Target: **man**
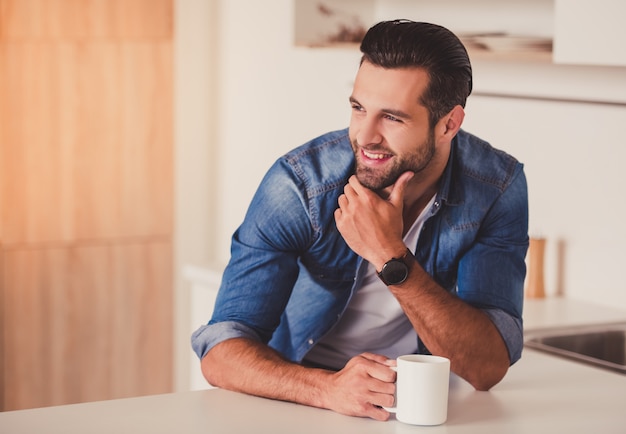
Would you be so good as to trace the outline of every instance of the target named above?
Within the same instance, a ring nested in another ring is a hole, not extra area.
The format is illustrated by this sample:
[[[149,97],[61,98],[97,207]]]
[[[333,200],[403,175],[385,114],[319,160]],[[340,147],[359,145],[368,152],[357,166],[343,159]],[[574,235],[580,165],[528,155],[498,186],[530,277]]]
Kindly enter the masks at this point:
[[[225,271],[211,322],[194,333],[192,342],[207,380],[215,386],[266,397],[330,409],[343,414],[386,420],[390,414],[381,407],[394,405],[394,358],[401,354],[423,352],[449,357],[452,370],[479,390],[487,390],[500,381],[522,352],[522,311],[528,214],[526,181],[520,162],[460,129],[464,116],[464,106],[472,86],[471,66],[465,48],[449,30],[432,24],[401,20],[379,23],[369,30],[360,46],[363,55],[350,100],[352,114],[349,129],[325,134],[283,156],[269,169],[232,241],[232,257]]]

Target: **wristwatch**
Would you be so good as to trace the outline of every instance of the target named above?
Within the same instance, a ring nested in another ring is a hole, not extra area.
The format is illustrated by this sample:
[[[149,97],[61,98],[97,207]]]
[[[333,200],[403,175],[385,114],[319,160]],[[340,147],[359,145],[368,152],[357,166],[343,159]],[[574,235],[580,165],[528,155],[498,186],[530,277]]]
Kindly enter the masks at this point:
[[[381,280],[388,286],[402,284],[408,277],[410,266],[410,262],[415,260],[410,250],[407,248],[405,255],[399,258],[393,258],[385,263],[378,275]]]

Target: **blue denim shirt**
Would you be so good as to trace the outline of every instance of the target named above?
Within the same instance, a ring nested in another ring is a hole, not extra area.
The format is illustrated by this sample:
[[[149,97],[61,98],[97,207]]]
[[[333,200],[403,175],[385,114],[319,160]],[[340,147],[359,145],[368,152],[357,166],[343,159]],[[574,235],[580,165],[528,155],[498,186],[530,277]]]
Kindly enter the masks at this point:
[[[230,261],[225,270],[211,320],[192,334],[192,347],[201,359],[214,345],[231,338],[244,337],[267,343],[292,361],[300,362],[306,354],[337,322],[358,285],[359,267],[366,262],[350,249],[336,228],[334,217],[337,201],[354,169],[354,156],[346,129],[323,135],[291,151],[275,162],[261,182],[242,224],[233,235]],[[431,213],[422,230],[415,251],[418,262],[442,287],[489,315],[504,339],[512,364],[520,358],[523,345],[522,325],[523,283],[526,271],[525,256],[528,245],[528,210],[527,187],[522,165],[512,157],[461,129],[452,143],[451,152]],[[428,351],[417,338],[420,352]]]

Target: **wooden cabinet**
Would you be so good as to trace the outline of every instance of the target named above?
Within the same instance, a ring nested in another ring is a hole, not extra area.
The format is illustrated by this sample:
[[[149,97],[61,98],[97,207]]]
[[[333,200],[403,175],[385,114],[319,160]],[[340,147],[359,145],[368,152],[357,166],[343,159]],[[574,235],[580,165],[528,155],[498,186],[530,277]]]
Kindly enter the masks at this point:
[[[0,347],[0,380],[2,387],[1,407],[6,410],[166,392],[172,390],[172,323],[173,127],[172,0],[82,0],[0,0]]]

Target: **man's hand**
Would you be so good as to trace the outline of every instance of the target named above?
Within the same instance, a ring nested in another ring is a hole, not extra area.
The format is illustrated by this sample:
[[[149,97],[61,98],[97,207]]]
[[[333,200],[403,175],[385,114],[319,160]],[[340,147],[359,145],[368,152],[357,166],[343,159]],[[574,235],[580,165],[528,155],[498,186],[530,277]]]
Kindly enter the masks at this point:
[[[383,421],[389,419],[389,412],[380,407],[390,407],[394,405],[394,398],[396,373],[389,366],[395,366],[395,360],[389,359],[384,356],[370,353],[364,353],[351,359],[342,370],[333,375],[329,392],[330,401],[328,407],[337,412],[352,416],[369,417],[373,419]]]
[[[412,177],[413,172],[404,172],[392,187],[389,195],[386,200],[373,191],[363,186],[355,176],[351,176],[348,183],[344,189],[344,193],[338,199],[339,208],[335,212],[335,218],[338,230],[352,250],[370,262],[378,269],[389,259],[405,252],[406,248],[403,242],[403,205],[405,188]]]

